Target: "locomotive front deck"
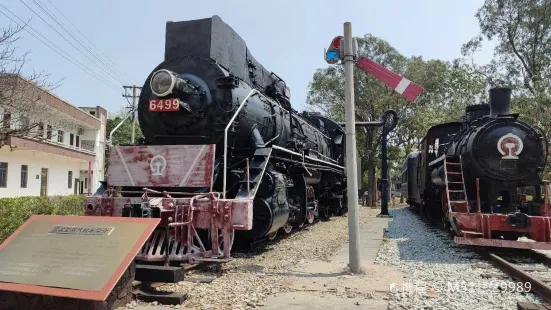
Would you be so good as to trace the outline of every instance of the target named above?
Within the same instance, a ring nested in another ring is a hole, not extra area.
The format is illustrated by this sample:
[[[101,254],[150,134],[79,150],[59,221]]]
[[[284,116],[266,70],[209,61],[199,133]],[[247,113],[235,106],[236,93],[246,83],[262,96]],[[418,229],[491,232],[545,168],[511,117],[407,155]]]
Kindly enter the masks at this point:
[[[222,199],[220,193],[212,192],[215,145],[188,145],[186,146],[117,146],[113,148],[109,158],[110,165],[108,183],[111,187],[101,196],[92,196],[85,199],[85,215],[95,216],[152,217],[161,219],[160,224],[137,255],[136,260],[151,262],[187,262],[192,263],[209,258],[219,258],[228,259],[235,230],[252,230],[252,198]],[[207,189],[206,192],[181,192],[157,191],[152,188],[171,188],[180,187]],[[208,245],[197,230],[209,230]],[[120,190],[116,188],[139,188],[143,190]]]
[[[450,213],[456,226],[461,232],[462,236],[454,236],[454,242],[458,244],[462,244],[474,246],[495,247],[500,247],[526,249],[530,249],[551,250],[551,218],[549,215],[549,203],[548,182],[544,181],[545,194],[544,199],[543,208],[541,208],[539,216],[528,215],[520,212],[505,214],[489,214],[480,212],[480,196],[477,179],[477,213],[470,212],[468,208],[459,208]],[[495,234],[511,233],[515,236],[522,235],[528,239],[525,241],[515,240],[507,240],[495,238]]]

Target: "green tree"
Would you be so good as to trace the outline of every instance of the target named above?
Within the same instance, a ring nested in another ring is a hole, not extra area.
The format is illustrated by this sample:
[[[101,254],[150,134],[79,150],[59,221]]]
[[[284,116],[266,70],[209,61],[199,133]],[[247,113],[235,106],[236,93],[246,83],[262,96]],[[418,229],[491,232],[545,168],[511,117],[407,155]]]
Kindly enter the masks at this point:
[[[132,128],[132,117],[130,117],[124,121],[124,123],[113,133],[111,146],[122,145],[127,145],[132,144],[131,138]],[[127,110],[123,109],[116,113],[109,116],[106,125],[108,137],[112,130],[117,126],[125,119],[128,114]],[[137,143],[138,139],[142,137],[142,132],[138,121],[136,120],[135,143]],[[109,157],[110,148],[106,148],[106,158],[110,158]],[[108,160],[106,160],[105,165],[106,165],[105,170],[108,171]],[[108,141],[109,144],[111,141]]]
[[[480,33],[462,47],[462,54],[472,56],[482,47],[483,40],[493,40],[496,44],[494,51],[494,57],[490,63],[476,68],[478,73],[486,78],[492,86],[509,86],[513,88],[512,111],[520,113],[521,117],[544,130],[548,139],[551,137],[551,117],[540,117],[549,113],[551,109],[551,0],[486,0],[476,14],[479,23]],[[548,179],[551,175],[548,162],[545,175]]]
[[[479,21],[480,33],[461,48],[464,55],[471,55],[481,47],[484,39],[497,41],[494,51],[494,58],[489,65],[481,67],[480,73],[486,76],[491,84],[498,86],[505,84],[515,87],[518,92],[532,94],[545,93],[549,100],[549,81],[551,77],[551,0],[487,0],[475,15]]]
[[[132,143],[131,139],[132,131],[132,117],[129,117],[113,134],[113,138],[112,145],[128,144]],[[124,109],[114,114],[110,115],[107,121],[106,125],[108,134],[122,121],[123,121],[129,112]],[[142,136],[140,126],[138,121],[136,121],[135,141]]]
[[[389,159],[400,162],[390,166],[400,166],[406,155],[414,149],[429,127],[443,121],[448,121],[459,116],[467,104],[472,103],[485,87],[482,77],[470,75],[470,67],[458,60],[451,63],[438,60],[425,61],[420,57],[408,58],[401,54],[387,42],[369,34],[357,39],[360,55],[368,55],[373,60],[395,72],[423,86],[425,90],[413,105],[392,89],[388,89],[379,81],[358,69],[354,73],[356,113],[356,121],[369,121],[379,119],[385,110],[390,109],[397,111],[400,118],[397,128],[390,135]],[[309,86],[307,102],[322,109],[327,115],[340,121],[344,121],[344,79],[343,68],[339,65],[317,70]],[[367,185],[370,194],[367,205],[374,205],[375,197],[371,193],[376,193],[376,167],[380,166],[378,152],[380,129],[373,129],[365,133],[358,129],[358,152],[362,159],[362,170],[368,172]]]

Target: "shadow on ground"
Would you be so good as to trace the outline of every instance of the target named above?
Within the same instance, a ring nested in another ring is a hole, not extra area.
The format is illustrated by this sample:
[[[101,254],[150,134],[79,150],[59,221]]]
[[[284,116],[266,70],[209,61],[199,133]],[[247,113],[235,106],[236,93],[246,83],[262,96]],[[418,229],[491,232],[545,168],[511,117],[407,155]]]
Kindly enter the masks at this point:
[[[386,239],[383,243],[393,240],[397,243],[399,258],[402,261],[421,261],[427,263],[452,264],[472,264],[468,259],[479,258],[479,255],[475,253],[471,247],[460,245],[456,245],[450,235],[442,228],[438,226],[432,221],[421,219],[419,215],[415,213],[406,207],[389,210],[392,219],[389,223],[389,227],[386,234]]]

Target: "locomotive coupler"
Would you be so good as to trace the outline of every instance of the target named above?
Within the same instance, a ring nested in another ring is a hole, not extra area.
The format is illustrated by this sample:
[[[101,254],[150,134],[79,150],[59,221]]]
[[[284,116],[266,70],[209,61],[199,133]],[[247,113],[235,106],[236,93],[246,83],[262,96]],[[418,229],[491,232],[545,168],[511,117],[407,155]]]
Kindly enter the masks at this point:
[[[530,217],[527,215],[523,213],[518,212],[514,214],[507,217],[507,223],[512,227],[522,228],[526,228],[530,227],[531,223]]]
[[[122,217],[131,217],[148,218],[152,217],[152,209],[149,203],[150,202],[141,202],[143,203],[125,204],[122,210]]]

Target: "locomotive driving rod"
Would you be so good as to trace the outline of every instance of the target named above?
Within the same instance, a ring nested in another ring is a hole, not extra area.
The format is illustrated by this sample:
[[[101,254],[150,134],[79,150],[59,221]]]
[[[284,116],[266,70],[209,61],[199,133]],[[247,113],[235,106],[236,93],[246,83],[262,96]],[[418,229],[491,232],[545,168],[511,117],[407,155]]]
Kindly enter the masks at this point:
[[[388,216],[388,202],[389,198],[388,185],[388,165],[387,150],[388,134],[396,127],[398,120],[398,114],[393,110],[386,110],[383,114],[380,120],[376,121],[362,122],[356,122],[355,127],[363,127],[364,129],[368,127],[382,127],[381,140],[381,166],[382,171],[381,186],[381,216]],[[344,127],[346,123],[338,123]]]

